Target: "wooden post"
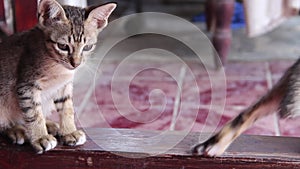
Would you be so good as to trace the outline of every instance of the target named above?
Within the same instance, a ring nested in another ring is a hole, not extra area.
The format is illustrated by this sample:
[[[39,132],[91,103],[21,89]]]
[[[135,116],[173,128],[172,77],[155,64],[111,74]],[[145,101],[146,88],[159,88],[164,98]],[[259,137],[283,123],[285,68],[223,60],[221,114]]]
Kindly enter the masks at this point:
[[[0,22],[5,22],[5,15],[4,2],[3,0],[0,0]]]
[[[231,28],[231,22],[233,14],[234,8],[234,4],[235,0],[216,0],[214,4],[215,4],[215,11],[216,27],[214,33],[212,42],[220,58],[223,65],[225,65],[227,60],[227,57],[229,53],[231,46],[232,37]]]
[[[206,0],[205,4],[205,8],[206,24],[206,28],[208,32],[209,30],[209,32],[214,30],[215,26],[215,0]]]
[[[37,21],[37,0],[14,0],[14,5],[13,3],[15,16],[14,18],[15,20],[15,31],[18,32],[19,32],[30,29],[31,28],[36,25]]]

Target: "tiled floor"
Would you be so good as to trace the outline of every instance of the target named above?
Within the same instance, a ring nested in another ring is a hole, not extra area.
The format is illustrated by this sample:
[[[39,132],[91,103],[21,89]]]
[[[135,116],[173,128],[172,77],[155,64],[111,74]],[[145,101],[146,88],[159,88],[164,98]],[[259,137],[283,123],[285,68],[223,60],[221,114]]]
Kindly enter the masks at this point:
[[[217,71],[213,71],[213,76],[209,77],[206,71],[199,62],[197,70],[197,64],[194,59],[186,58],[185,62],[190,71],[181,72],[183,66],[169,60],[162,62],[162,60],[151,60],[147,62],[158,69],[143,69],[140,60],[131,60],[130,67],[125,68],[127,73],[123,72],[115,78],[117,68],[121,66],[122,62],[117,58],[112,58],[104,61],[101,68],[101,73],[93,77],[88,86],[87,81],[81,80],[75,86],[75,104],[77,108],[78,116],[78,123],[84,127],[99,127],[128,128],[152,130],[179,130],[213,132],[219,128],[245,108],[254,102],[270,89],[282,74],[293,61],[289,60],[245,62],[246,61],[233,61],[229,62],[225,69],[226,79],[219,77],[221,73]],[[274,135],[296,136],[300,134],[300,124],[295,120],[282,120],[278,121],[275,114],[259,120],[255,125],[245,132],[245,134]],[[158,68],[166,66],[170,72],[176,72],[177,77],[172,77]],[[142,70],[132,77],[128,76],[130,71]],[[173,115],[178,118],[172,120]],[[91,78],[93,73],[90,70]],[[173,113],[177,112],[177,116]]]

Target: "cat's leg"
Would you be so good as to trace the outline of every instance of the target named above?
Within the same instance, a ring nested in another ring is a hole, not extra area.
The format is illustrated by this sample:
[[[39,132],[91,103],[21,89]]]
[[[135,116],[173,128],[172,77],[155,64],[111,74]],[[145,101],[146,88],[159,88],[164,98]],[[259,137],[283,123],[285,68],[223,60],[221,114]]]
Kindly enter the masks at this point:
[[[31,144],[36,151],[38,153],[42,153],[43,151],[47,151],[54,148],[57,144],[57,141],[55,137],[47,133],[46,122],[42,112],[41,101],[41,89],[37,84],[33,83],[22,83],[17,85],[17,93],[18,97],[19,105],[22,111],[23,119],[25,123],[26,130],[26,134]]]
[[[285,79],[282,84],[280,83],[275,87],[266,95],[260,99],[257,103],[248,108],[228,123],[218,132],[206,141],[203,143],[197,145],[193,148],[192,152],[195,154],[207,156],[217,156],[221,155],[238,136],[247,129],[257,120],[260,118],[270,114],[271,113],[276,113],[279,107],[283,97],[286,91],[286,83],[285,85],[286,79],[282,78]]]
[[[46,120],[46,125],[48,133],[49,134],[54,135],[52,136],[57,136],[59,133],[59,124],[50,120]]]
[[[196,145],[192,150],[194,154],[204,155],[209,156],[217,156],[222,154],[226,149],[240,134],[251,126],[256,120],[269,114],[277,112],[279,109],[279,114],[281,118],[288,116],[294,116],[298,114],[299,110],[298,106],[300,102],[299,96],[300,86],[300,58],[298,61],[287,70],[283,76],[276,85],[272,88],[270,92],[260,99],[258,102],[241,113],[235,118],[227,124],[217,133],[203,143]]]
[[[75,146],[84,144],[86,141],[86,136],[84,132],[76,129],[74,117],[74,110],[72,98],[73,82],[69,82],[63,89],[60,93],[58,97],[54,100],[55,105],[60,117],[60,126],[59,135],[61,136],[62,140],[66,145]]]
[[[14,144],[18,144],[20,145],[25,144],[23,143],[27,140],[26,135],[26,130],[24,126],[22,125],[16,125],[12,127],[5,130],[4,133],[5,134],[11,139]]]

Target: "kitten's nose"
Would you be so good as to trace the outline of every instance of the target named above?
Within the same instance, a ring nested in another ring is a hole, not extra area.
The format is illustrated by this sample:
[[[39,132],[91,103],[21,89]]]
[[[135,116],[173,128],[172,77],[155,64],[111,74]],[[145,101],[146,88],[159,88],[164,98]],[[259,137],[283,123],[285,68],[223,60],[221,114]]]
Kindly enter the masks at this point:
[[[78,67],[81,63],[81,59],[79,58],[71,58],[70,62],[71,64],[74,68]]]

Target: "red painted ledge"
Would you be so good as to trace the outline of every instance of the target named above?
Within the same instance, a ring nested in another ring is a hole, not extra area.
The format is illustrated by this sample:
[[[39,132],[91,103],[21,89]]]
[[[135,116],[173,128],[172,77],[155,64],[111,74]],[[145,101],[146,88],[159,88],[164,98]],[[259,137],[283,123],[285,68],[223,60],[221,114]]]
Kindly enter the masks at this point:
[[[74,148],[60,145],[53,150],[40,155],[35,155],[29,145],[19,146],[10,144],[6,138],[0,136],[0,168],[19,169],[54,169],[88,169],[92,168],[111,169],[118,168],[122,169],[127,168],[149,168],[153,169],[170,168],[174,169],[199,168],[207,169],[226,168],[299,168],[300,164],[300,138],[260,136],[250,136],[244,135],[237,139],[222,157],[214,158],[206,158],[198,156],[192,156],[188,151],[199,139],[199,133],[190,133],[185,137],[185,133],[181,132],[143,131],[124,129],[86,129],[89,139],[85,145]],[[152,156],[158,153],[162,154]],[[178,140],[182,140],[177,144]]]

